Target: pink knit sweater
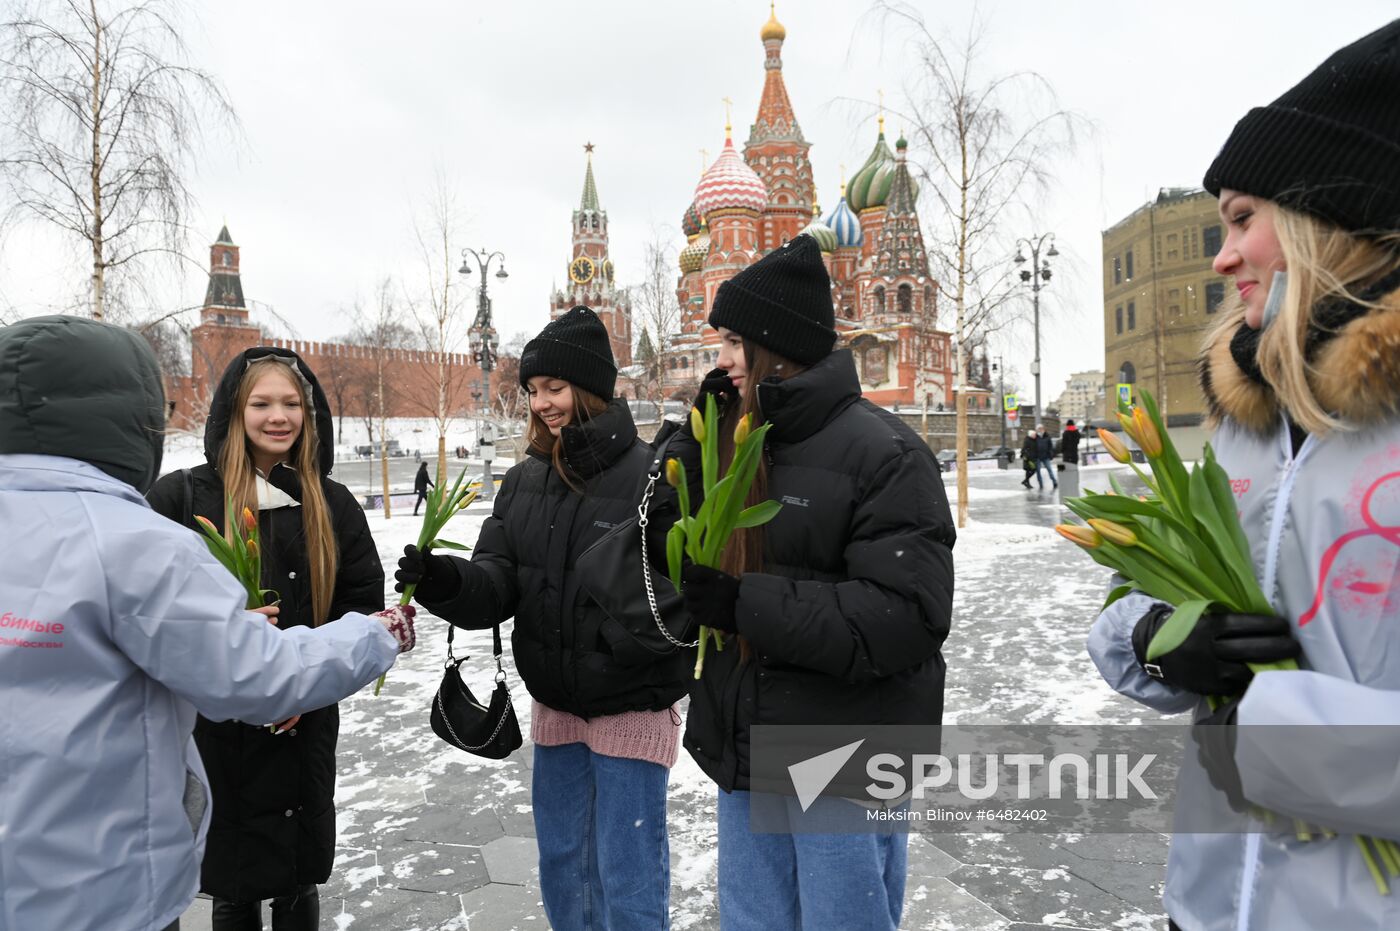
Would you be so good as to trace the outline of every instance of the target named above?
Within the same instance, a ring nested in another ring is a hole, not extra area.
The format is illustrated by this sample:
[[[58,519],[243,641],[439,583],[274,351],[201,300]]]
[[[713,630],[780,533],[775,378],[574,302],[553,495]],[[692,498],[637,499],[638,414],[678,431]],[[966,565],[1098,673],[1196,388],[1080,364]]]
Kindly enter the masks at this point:
[[[680,717],[674,708],[657,711],[634,711],[587,720],[546,706],[536,701],[532,703],[531,739],[540,746],[559,746],[571,743],[583,743],[593,751],[607,756],[651,762],[670,769],[678,758],[680,727]]]

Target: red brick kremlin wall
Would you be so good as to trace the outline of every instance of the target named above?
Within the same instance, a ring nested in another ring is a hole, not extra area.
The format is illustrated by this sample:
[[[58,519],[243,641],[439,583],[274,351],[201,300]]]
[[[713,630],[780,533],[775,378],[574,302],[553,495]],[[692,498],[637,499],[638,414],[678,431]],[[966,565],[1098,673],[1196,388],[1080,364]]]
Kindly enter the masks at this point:
[[[191,375],[172,377],[167,386],[169,400],[175,402],[170,424],[174,429],[195,430],[202,428],[217,382],[230,361],[243,351],[260,345],[293,350],[311,367],[326,394],[333,412],[355,417],[375,412],[376,351],[365,347],[336,343],[266,338],[256,326],[202,324],[191,332]],[[388,417],[435,417],[438,403],[438,352],[385,348],[385,392]],[[453,417],[473,416],[480,405],[471,393],[480,389],[482,372],[466,353],[450,353],[446,356],[448,371],[448,412]],[[491,388],[494,395],[499,383],[500,371],[492,371]]]

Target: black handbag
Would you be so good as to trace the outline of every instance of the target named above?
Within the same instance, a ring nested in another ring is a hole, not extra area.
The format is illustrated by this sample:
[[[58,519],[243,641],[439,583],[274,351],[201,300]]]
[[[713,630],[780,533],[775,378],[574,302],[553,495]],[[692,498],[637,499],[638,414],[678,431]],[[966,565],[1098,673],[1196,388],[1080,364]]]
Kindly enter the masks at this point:
[[[698,640],[687,640],[685,636],[691,623],[681,596],[669,582],[654,586],[646,533],[650,501],[664,468],[665,452],[676,433],[672,433],[657,449],[648,471],[648,478],[636,515],[615,526],[580,555],[575,567],[582,588],[613,622],[619,624],[642,649],[658,656],[698,646]]]
[[[489,759],[503,759],[523,744],[522,736],[514,710],[501,661],[502,643],[499,624],[493,627],[493,652],[496,663],[495,686],[488,706],[482,706],[461,678],[459,667],[468,657],[455,658],[452,649],[454,627],[448,628],[448,650],[444,675],[431,705],[430,724],[433,732],[444,741],[463,751]]]

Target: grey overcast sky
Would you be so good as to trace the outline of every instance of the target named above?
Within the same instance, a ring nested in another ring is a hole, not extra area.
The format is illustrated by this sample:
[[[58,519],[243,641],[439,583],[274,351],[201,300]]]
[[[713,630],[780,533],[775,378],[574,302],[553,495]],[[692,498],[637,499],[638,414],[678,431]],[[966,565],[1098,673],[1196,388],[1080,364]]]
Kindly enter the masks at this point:
[[[637,281],[643,243],[657,231],[683,246],[679,223],[698,179],[702,147],[714,158],[723,143],[723,96],[733,97],[736,144],[743,145],[764,82],[759,29],[768,17],[768,0],[533,2],[511,3],[337,0],[204,5],[185,33],[194,59],[222,80],[244,124],[244,144],[237,154],[211,136],[191,185],[197,199],[190,252],[205,264],[208,244],[225,221],[241,249],[245,294],[289,320],[300,338],[329,339],[350,329],[343,312],[389,274],[415,288],[422,276],[410,224],[440,169],[458,195],[463,245],[503,250],[511,278],[490,283],[502,340],[545,324],[552,287],[565,278],[571,212],[581,196],[585,141],[595,143],[595,174],[621,283]],[[1041,326],[1046,402],[1055,399],[1071,371],[1102,369],[1101,232],[1165,187],[1196,185],[1232,125],[1251,106],[1267,103],[1337,49],[1400,13],[1392,0],[1186,0],[1164,3],[985,0],[975,9],[987,25],[979,72],[1037,71],[1052,84],[1061,104],[1094,123],[1073,157],[1056,165],[1052,192],[1012,226],[1019,236],[1053,229],[1062,256],[1045,300],[1049,319]],[[880,31],[864,4],[783,0],[776,13],[788,31],[783,53],[786,85],[811,152],[821,204],[835,204],[843,162],[849,173],[863,161],[875,140],[874,100],[881,87],[894,108],[909,65],[900,34]],[[49,312],[69,301],[85,276],[78,254],[31,227],[10,232],[0,256],[0,314],[9,317]],[[916,2],[936,33],[962,36],[975,7],[969,1]],[[1027,325],[1000,339],[1007,364],[1030,392],[1031,327]],[[195,269],[161,298],[172,308],[200,303],[205,279]],[[934,203],[922,204],[926,228]]]

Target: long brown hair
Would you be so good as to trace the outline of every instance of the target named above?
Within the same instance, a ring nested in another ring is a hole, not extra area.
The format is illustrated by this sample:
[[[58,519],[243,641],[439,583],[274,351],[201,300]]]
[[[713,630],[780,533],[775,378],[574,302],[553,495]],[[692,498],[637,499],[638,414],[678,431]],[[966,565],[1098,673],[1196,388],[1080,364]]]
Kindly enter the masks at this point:
[[[574,491],[579,492],[583,489],[577,477],[563,458],[563,443],[552,433],[542,419],[531,407],[527,432],[527,441],[529,448],[550,460],[562,480]],[[608,403],[598,396],[564,379],[559,380],[570,384],[574,404],[569,425],[580,424],[600,415],[607,409]]]
[[[739,403],[732,405],[722,419],[719,437],[719,474],[727,469],[734,456],[733,429],[744,415],[753,414],[752,426],[757,426],[764,421],[758,401],[758,386],[763,380],[776,376],[784,380],[802,371],[802,367],[745,337],[743,343],[747,372]],[[765,549],[764,527],[737,529],[727,542],[720,569],[736,577],[746,572],[763,572]],[[746,508],[768,499],[767,453],[761,455],[755,478],[745,503]]]
[[[290,452],[290,462],[300,478],[302,491],[301,510],[311,582],[313,626],[328,620],[338,569],[338,550],[322,485],[318,461],[319,443],[312,403],[299,372],[291,371],[291,365],[276,358],[266,358],[252,362],[243,374],[233,400],[228,429],[220,455],[219,470],[225,493],[231,500],[233,511],[225,516],[225,533],[230,532],[245,507],[257,514],[256,471],[244,422],[244,409],[257,382],[268,372],[281,372],[295,387],[302,405],[303,421],[301,432]]]

